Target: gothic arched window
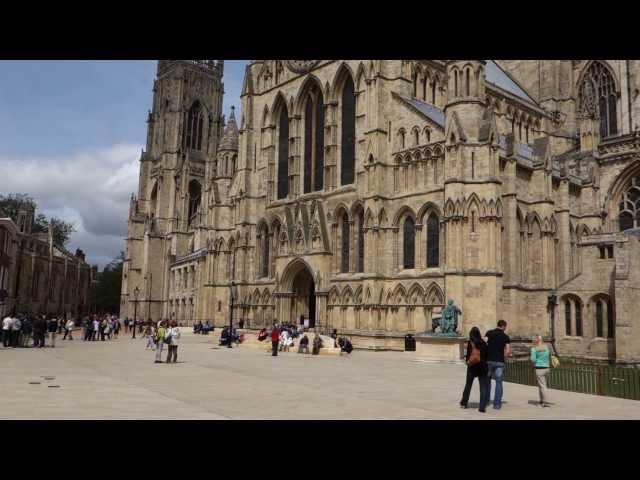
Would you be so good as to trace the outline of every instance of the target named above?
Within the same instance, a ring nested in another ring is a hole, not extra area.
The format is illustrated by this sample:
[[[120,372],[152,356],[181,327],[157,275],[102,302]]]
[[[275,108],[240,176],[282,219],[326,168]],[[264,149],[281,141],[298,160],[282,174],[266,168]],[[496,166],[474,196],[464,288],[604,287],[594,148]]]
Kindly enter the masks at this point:
[[[269,277],[270,249],[270,242],[269,233],[266,225],[264,224],[261,232],[262,240],[261,252],[262,256],[261,269],[261,277]]]
[[[289,156],[289,122],[287,109],[285,105],[282,105],[279,116],[278,129],[278,169],[277,198],[279,199],[286,198],[289,192],[289,174],[288,170]]]
[[[191,149],[200,151],[202,146],[203,116],[201,107],[199,102],[197,100],[187,112],[184,133],[184,145],[185,149]]]
[[[324,162],[324,110],[323,97],[321,92],[318,88],[314,88],[312,92],[308,95],[305,106],[304,137],[304,193],[322,190],[323,186]]]
[[[581,112],[586,115],[599,118],[600,124],[600,134],[601,138],[617,134],[617,93],[614,79],[608,68],[602,62],[594,61],[588,68],[584,75],[579,91]]]
[[[404,223],[403,232],[403,265],[405,269],[411,269],[415,268],[415,222],[411,217],[407,217]]]
[[[188,208],[188,225],[191,225],[196,218],[200,210],[201,196],[201,188],[200,183],[195,180],[189,181],[188,190],[189,199]]]
[[[640,176],[632,177],[630,184],[623,193],[619,205],[619,225],[620,231],[640,227]]]
[[[576,332],[576,336],[582,337],[581,336],[583,335],[582,322],[582,306],[579,301],[575,301],[575,310]]]
[[[596,301],[596,337],[604,337],[603,320],[603,305],[605,304],[600,299]]]
[[[609,299],[607,302],[607,338],[615,338],[615,323],[612,303]]]
[[[427,268],[438,267],[439,265],[439,221],[437,215],[433,212],[429,214],[427,222]]]
[[[364,228],[364,213],[361,209],[357,215],[357,254],[357,265],[356,272],[364,272],[364,243],[365,239]]]
[[[346,79],[342,91],[341,118],[342,122],[341,137],[341,185],[345,185],[354,183],[355,177],[355,111],[356,104],[353,81],[349,75],[345,75]]]
[[[566,336],[571,336],[571,304],[570,300],[566,299],[564,303],[565,303],[565,332]]]
[[[349,261],[350,239],[350,227],[347,213],[345,211],[341,219],[341,272],[345,273],[349,272]]]

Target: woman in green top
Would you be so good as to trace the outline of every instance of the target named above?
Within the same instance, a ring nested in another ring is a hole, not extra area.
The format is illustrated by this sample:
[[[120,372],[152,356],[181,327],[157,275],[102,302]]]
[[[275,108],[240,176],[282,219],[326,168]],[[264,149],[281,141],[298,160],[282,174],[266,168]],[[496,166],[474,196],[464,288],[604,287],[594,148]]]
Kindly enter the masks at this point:
[[[550,357],[551,355],[548,347],[544,343],[542,337],[539,335],[535,335],[533,339],[534,346],[531,349],[531,354],[530,359],[534,365],[539,392],[540,402],[540,407],[551,407],[548,402],[547,377],[550,371]]]
[[[156,350],[155,363],[162,363],[161,357],[164,344],[164,340],[166,333],[166,322],[160,322],[156,331]]]

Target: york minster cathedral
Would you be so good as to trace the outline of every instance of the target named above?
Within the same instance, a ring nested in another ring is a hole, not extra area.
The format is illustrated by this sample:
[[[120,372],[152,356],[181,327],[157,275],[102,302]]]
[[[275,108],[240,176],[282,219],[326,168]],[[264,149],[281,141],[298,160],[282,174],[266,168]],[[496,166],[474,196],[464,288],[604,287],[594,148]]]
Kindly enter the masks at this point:
[[[174,319],[186,325],[208,320],[220,326],[241,320],[257,328],[278,322],[305,323],[324,332],[336,329],[361,348],[403,350],[405,335],[430,331],[449,298],[461,309],[459,332],[465,336],[473,325],[485,331],[504,318],[513,340],[528,341],[534,333],[554,339],[561,355],[640,364],[640,175],[640,61],[532,60],[254,60],[247,63],[239,106],[226,120],[222,114],[224,61],[209,60],[159,60],[145,150],[141,154],[139,191],[131,198],[122,291],[121,317]]]

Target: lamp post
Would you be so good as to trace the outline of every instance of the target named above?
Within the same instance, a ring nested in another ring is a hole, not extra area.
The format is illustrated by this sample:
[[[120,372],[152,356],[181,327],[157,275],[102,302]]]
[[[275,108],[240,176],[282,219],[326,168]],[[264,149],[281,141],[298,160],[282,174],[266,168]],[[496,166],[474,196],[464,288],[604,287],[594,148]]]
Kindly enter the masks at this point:
[[[151,320],[150,310],[151,308],[151,302],[152,282],[152,275],[153,274],[149,273],[149,292],[147,300],[148,305],[147,320],[147,321]],[[145,278],[146,280],[146,275]]]
[[[133,330],[133,334],[132,339],[136,338],[135,332],[136,334],[136,330],[137,324],[136,326],[137,306],[138,298],[140,291],[138,287],[137,286],[134,290],[134,309]]]
[[[554,291],[548,295],[548,306],[550,317],[550,324],[551,344],[554,352],[557,356],[557,352],[555,344],[555,308],[557,303],[557,299],[556,292]]]
[[[237,289],[236,285],[234,281],[232,281],[229,286],[230,290],[230,324],[229,337],[228,348],[232,348],[232,343],[233,321],[233,312],[234,302],[237,295]]]

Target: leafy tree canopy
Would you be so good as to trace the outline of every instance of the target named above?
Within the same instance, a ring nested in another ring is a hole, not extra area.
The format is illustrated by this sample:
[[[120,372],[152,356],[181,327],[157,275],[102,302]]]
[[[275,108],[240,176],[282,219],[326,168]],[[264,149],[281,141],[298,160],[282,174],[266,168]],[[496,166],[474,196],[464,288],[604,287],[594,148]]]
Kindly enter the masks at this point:
[[[32,230],[35,233],[44,233],[48,232],[49,225],[53,225],[53,240],[55,244],[62,247],[66,246],[71,236],[76,230],[74,224],[63,220],[57,217],[48,218],[41,213],[36,216]],[[26,204],[32,207],[35,211],[37,207],[35,200],[27,194],[10,194],[6,195],[0,195],[0,209],[17,223],[19,208]]]
[[[121,252],[113,261],[106,265],[103,271],[98,274],[97,283],[92,289],[90,295],[90,302],[94,311],[99,312],[106,312],[116,314],[119,312],[120,305],[121,291],[122,274],[124,258],[124,252]]]

